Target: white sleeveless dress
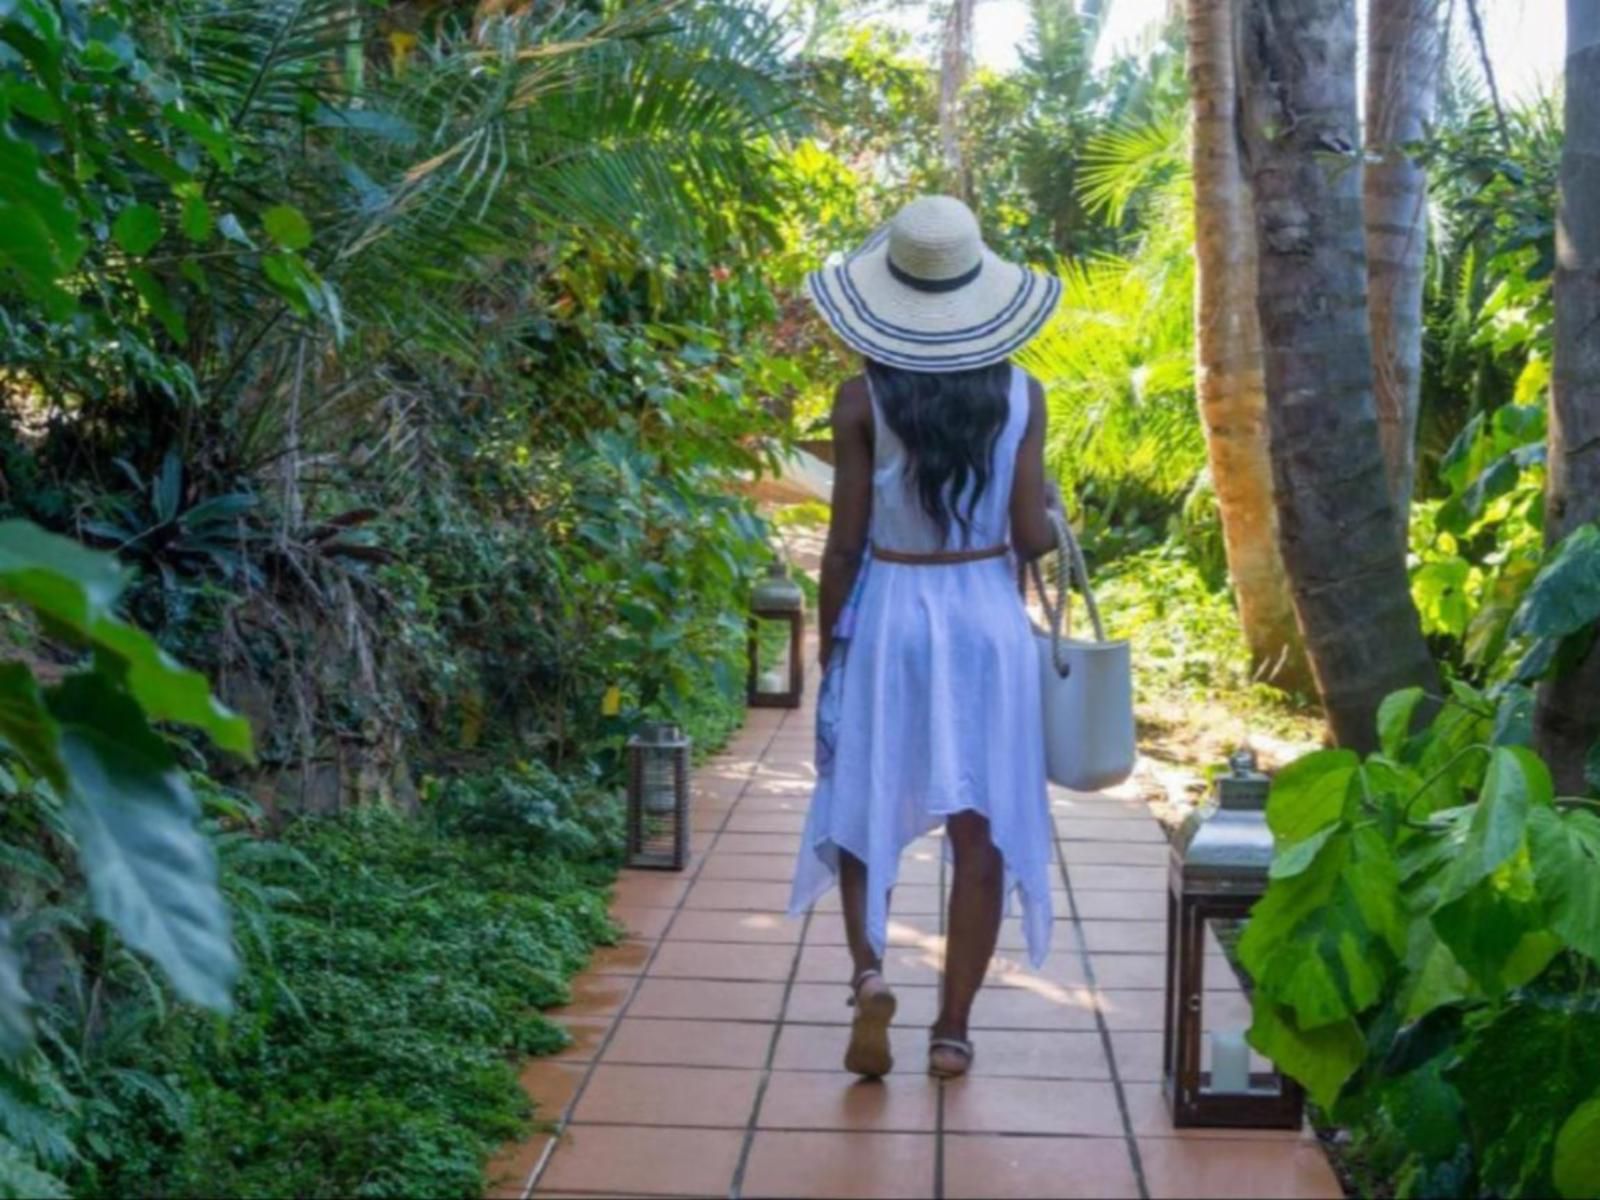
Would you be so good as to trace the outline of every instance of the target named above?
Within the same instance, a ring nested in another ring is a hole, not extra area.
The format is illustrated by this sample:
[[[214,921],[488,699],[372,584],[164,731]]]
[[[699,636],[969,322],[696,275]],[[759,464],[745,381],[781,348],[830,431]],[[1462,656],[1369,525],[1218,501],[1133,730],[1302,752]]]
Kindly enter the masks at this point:
[[[836,882],[840,849],[868,865],[868,934],[879,953],[885,948],[891,890],[906,846],[963,810],[984,813],[1006,868],[1007,911],[1019,893],[1029,957],[1038,966],[1048,951],[1052,919],[1050,885],[1053,838],[1046,786],[1037,653],[1016,584],[1016,562],[1009,556],[958,564],[899,564],[867,557],[841,619],[818,703],[817,780],[791,892],[790,915],[804,913]],[[906,450],[873,401],[874,475],[870,539],[885,549],[921,554],[945,548],[906,476]],[[966,548],[982,548],[1009,542],[1009,510],[1017,453],[1029,419],[1027,376],[1013,367],[1007,418],[996,441],[990,482],[977,503]]]

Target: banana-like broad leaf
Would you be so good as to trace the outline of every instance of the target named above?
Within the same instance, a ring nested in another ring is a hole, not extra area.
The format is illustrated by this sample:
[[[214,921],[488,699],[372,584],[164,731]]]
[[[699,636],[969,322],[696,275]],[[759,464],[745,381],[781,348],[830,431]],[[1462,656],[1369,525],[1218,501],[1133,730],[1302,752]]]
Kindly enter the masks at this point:
[[[0,594],[27,604],[48,621],[94,645],[100,661],[136,699],[151,719],[172,721],[202,730],[220,747],[248,757],[253,753],[249,722],[220,704],[211,694],[207,678],[176,663],[148,635],[115,617],[114,605],[123,585],[123,572],[111,556],[85,549],[71,540],[48,533],[25,521],[0,522]],[[16,696],[15,684],[0,678],[0,697]]]
[[[32,1044],[31,1000],[22,981],[21,966],[10,938],[9,924],[0,918],[0,1058],[15,1059]]]
[[[52,709],[62,727],[61,754],[72,783],[68,819],[76,838],[95,913],[116,928],[128,945],[148,956],[163,970],[181,997],[215,1010],[228,1011],[238,966],[212,848],[196,825],[199,807],[164,743],[144,722],[137,705],[96,676],[73,678],[51,694]]]

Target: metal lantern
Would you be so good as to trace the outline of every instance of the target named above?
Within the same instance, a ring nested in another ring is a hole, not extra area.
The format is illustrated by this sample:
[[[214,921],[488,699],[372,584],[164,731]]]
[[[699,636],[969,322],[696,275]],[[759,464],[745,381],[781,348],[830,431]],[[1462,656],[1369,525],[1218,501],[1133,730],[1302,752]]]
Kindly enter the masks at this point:
[[[1231,756],[1229,773],[1217,780],[1215,809],[1209,816],[1193,813],[1173,843],[1169,880],[1167,968],[1164,1052],[1164,1082],[1176,1127],[1300,1128],[1304,1098],[1300,1086],[1264,1062],[1253,1063],[1243,1026],[1207,1021],[1208,965],[1223,977],[1209,985],[1214,1005],[1244,1001],[1239,979],[1220,951],[1207,955],[1213,922],[1223,929],[1237,928],[1266,889],[1275,844],[1264,814],[1270,780],[1258,770],[1254,753],[1245,748]]]
[[[626,864],[631,867],[683,870],[689,857],[689,765],[691,741],[676,725],[668,722],[649,722],[627,743],[627,801]]]
[[[805,600],[799,585],[790,577],[785,563],[775,562],[757,586],[753,596],[749,627],[747,701],[751,707],[799,708],[804,690],[804,664],[803,645]],[[765,666],[762,662],[763,628],[774,624],[782,625],[785,635],[777,663]]]

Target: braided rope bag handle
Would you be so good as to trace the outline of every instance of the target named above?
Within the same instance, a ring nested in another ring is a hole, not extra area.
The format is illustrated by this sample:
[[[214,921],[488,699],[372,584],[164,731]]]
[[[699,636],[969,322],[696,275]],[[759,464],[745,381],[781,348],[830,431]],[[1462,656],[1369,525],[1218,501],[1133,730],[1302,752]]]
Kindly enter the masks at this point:
[[[1047,515],[1056,535],[1056,549],[1052,554],[1055,564],[1056,601],[1052,601],[1037,561],[1029,562],[1029,570],[1049,623],[1053,664],[1059,676],[1065,679],[1070,673],[1070,663],[1066,657],[1065,645],[1071,632],[1070,593],[1074,575],[1085,602],[1097,642],[1106,641],[1102,619],[1093,591],[1082,550],[1069,524],[1061,514],[1051,510]]]

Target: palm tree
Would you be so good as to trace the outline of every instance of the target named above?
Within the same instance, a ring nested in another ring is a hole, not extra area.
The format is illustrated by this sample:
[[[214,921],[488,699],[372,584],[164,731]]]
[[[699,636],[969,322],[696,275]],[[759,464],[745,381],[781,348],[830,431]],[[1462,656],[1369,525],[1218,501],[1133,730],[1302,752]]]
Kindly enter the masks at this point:
[[[1545,533],[1552,546],[1584,524],[1600,520],[1600,336],[1600,221],[1600,8],[1590,0],[1567,0],[1568,40],[1565,74],[1565,139],[1562,155],[1555,292],[1555,351],[1551,401]],[[1576,667],[1541,687],[1536,708],[1536,744],[1551,766],[1559,786],[1572,793],[1585,791],[1585,762],[1600,735],[1600,645],[1596,645]]]
[[[1367,156],[1364,179],[1364,206],[1368,261],[1369,297],[1379,429],[1397,521],[1406,526],[1415,472],[1415,446],[1421,384],[1424,274],[1428,235],[1426,174],[1408,148],[1422,141],[1433,121],[1444,64],[1445,24],[1442,0],[1370,0],[1366,90]]]
[[[939,107],[939,121],[942,162],[946,178],[946,187],[951,193],[970,200],[972,190],[968,171],[963,159],[961,131],[961,94],[971,68],[972,56],[974,0],[950,0],[941,47]]]
[[[1388,693],[1414,684],[1437,690],[1437,676],[1409,590],[1404,547],[1387,483],[1378,427],[1367,305],[1360,148],[1355,87],[1356,16],[1353,0],[1243,0],[1241,31],[1244,138],[1258,233],[1258,295],[1280,543],[1299,621],[1324,708],[1337,741],[1359,749],[1374,746],[1376,709]]]
[[[1311,681],[1279,548],[1268,438],[1259,323],[1256,311],[1256,253],[1253,209],[1239,157],[1235,68],[1235,0],[1187,0],[1188,60],[1192,109],[1190,154],[1194,188],[1196,388],[1230,571],[1243,629],[1257,671],[1285,688],[1309,692]]]

